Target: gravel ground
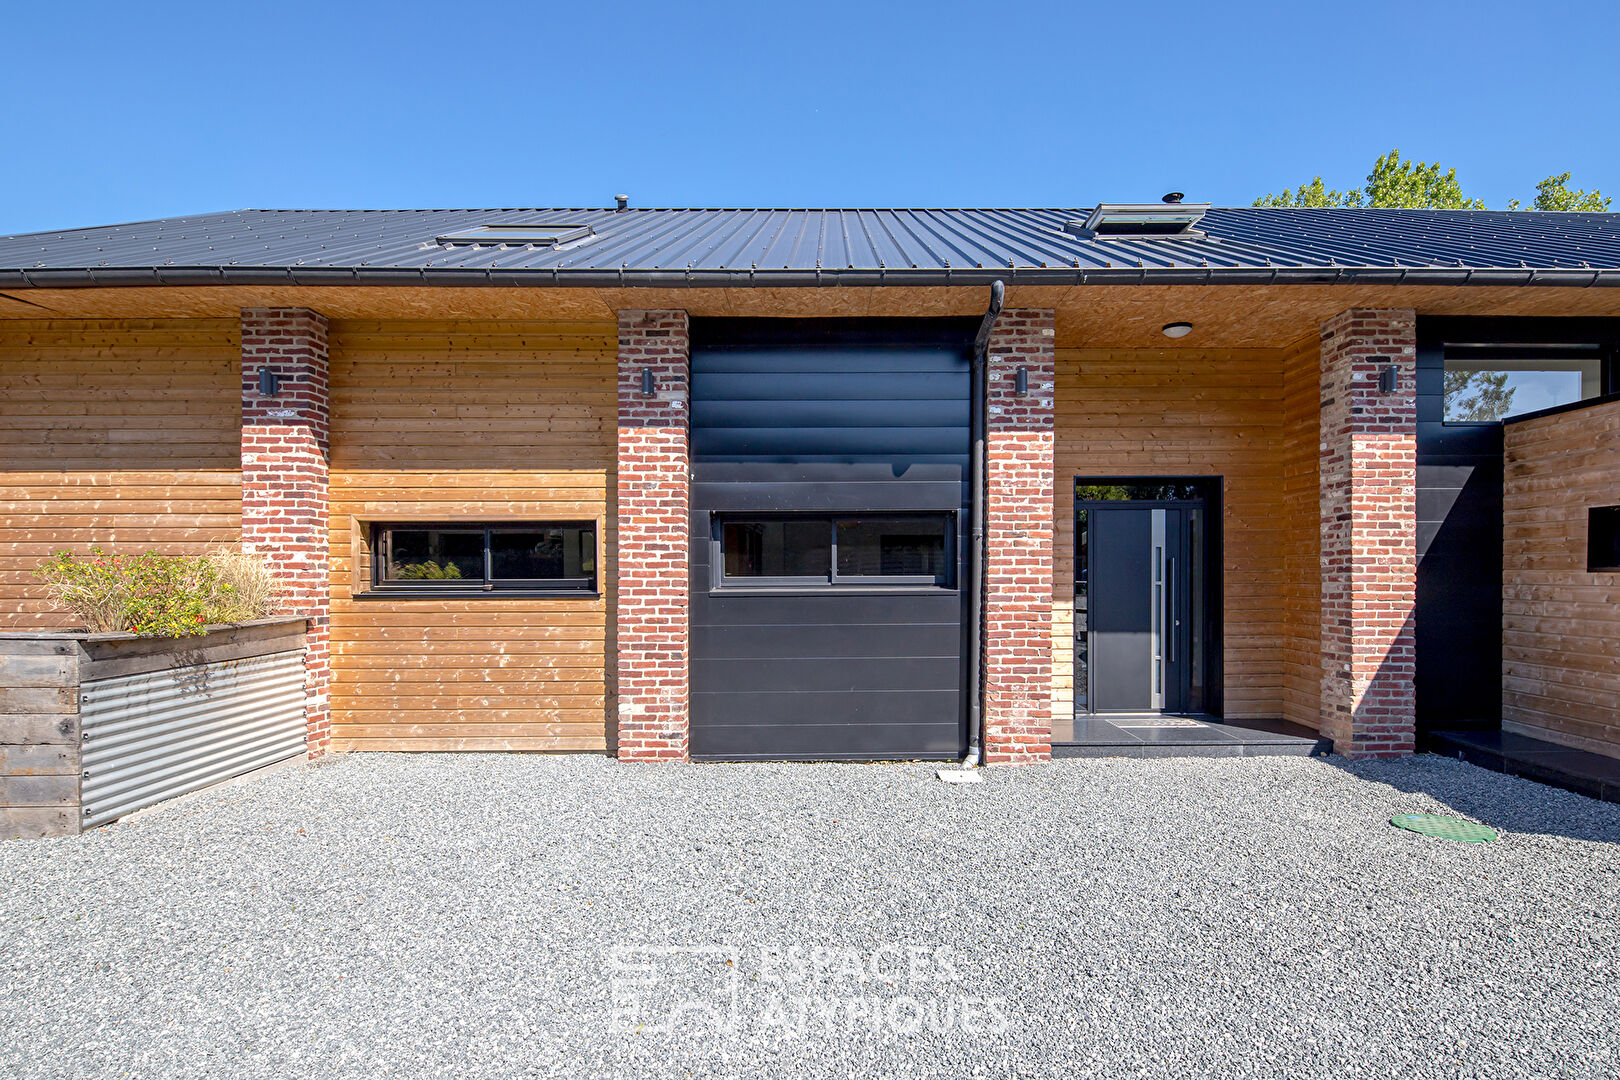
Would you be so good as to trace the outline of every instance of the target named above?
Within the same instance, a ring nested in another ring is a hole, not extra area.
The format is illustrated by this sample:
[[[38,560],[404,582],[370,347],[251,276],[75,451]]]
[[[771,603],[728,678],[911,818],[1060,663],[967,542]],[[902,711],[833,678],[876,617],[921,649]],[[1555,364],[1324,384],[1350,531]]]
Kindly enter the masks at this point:
[[[923,765],[624,766],[595,756],[346,756],[201,794],[72,841],[0,841],[0,1074],[9,1077],[615,1076],[1612,1077],[1620,1073],[1620,807],[1436,758],[1352,765],[1307,759],[1074,760],[987,773],[979,786],[944,785]],[[1470,846],[1396,831],[1387,818],[1407,811],[1457,812],[1506,830],[1500,843]]]

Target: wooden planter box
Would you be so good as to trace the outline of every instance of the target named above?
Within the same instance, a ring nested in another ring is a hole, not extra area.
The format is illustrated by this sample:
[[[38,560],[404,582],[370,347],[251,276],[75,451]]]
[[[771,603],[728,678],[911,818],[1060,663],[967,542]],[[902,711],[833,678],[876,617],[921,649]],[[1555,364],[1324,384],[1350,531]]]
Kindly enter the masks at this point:
[[[304,753],[304,618],[282,617],[208,628],[205,633],[174,639],[121,634],[0,632],[0,838],[72,835],[152,804]]]

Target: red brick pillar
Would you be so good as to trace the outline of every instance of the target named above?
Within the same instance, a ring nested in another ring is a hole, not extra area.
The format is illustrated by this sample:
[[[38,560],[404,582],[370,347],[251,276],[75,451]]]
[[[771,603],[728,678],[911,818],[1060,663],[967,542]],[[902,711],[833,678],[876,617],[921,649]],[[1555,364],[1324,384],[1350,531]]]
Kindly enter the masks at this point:
[[[241,315],[242,420],[241,439],[243,550],[261,555],[284,584],[284,611],[307,616],[306,691],[307,746],[311,757],[321,756],[330,741],[330,607],[328,498],[329,399],[327,322],[321,315],[303,308],[242,310]],[[274,394],[261,394],[261,370],[271,371],[279,384]]]
[[[685,311],[619,311],[617,487],[617,638],[618,756],[622,761],[685,760],[688,754],[689,439],[688,430],[689,338]],[[645,393],[644,373],[651,372],[652,394]]]
[[[1336,751],[1353,758],[1401,756],[1413,752],[1415,735],[1414,636],[1416,545],[1416,472],[1415,313],[1410,310],[1349,310],[1323,324],[1321,341],[1320,494],[1322,661],[1321,704],[1324,734],[1333,739]],[[1391,364],[1397,369],[1397,385],[1392,393],[1380,392],[1380,373]]]
[[[1054,420],[1055,348],[1054,311],[1044,309],[1003,311],[990,340],[988,364],[987,473],[984,750],[986,763],[1016,764],[1048,760],[1051,754],[1053,537],[1054,533]],[[1018,368],[1026,368],[1026,394],[1016,394]]]

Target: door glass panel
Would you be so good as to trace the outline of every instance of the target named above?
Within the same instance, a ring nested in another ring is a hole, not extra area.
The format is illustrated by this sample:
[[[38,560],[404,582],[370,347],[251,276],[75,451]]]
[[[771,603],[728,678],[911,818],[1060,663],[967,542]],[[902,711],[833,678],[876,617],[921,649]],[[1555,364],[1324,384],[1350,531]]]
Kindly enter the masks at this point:
[[[484,534],[482,530],[396,529],[390,532],[388,557],[384,567],[383,580],[388,581],[462,581],[466,579],[481,583],[484,578]]]
[[[725,576],[732,578],[829,578],[831,558],[831,531],[827,520],[726,522],[722,531]]]
[[[1074,614],[1074,663],[1073,686],[1075,708],[1077,712],[1089,712],[1088,595],[1089,562],[1088,551],[1088,510],[1080,509],[1077,514]]]
[[[946,532],[946,520],[942,517],[865,517],[837,522],[837,572],[840,577],[925,577],[940,580],[948,576]]]

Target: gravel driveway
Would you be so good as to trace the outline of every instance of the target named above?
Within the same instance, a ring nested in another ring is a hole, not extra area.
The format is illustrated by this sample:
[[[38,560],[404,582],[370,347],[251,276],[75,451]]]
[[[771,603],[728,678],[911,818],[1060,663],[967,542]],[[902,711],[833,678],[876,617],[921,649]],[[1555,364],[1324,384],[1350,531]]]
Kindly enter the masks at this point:
[[[1620,1072],[1620,808],[1438,758],[1354,765],[1311,759],[1074,760],[990,773],[975,787],[940,784],[925,765],[624,766],[599,757],[355,755],[211,791],[73,841],[0,841],[0,1074],[9,1077],[615,1076],[1611,1077]],[[1386,821],[1401,811],[1461,812],[1507,831],[1497,844],[1466,845],[1399,832]]]

